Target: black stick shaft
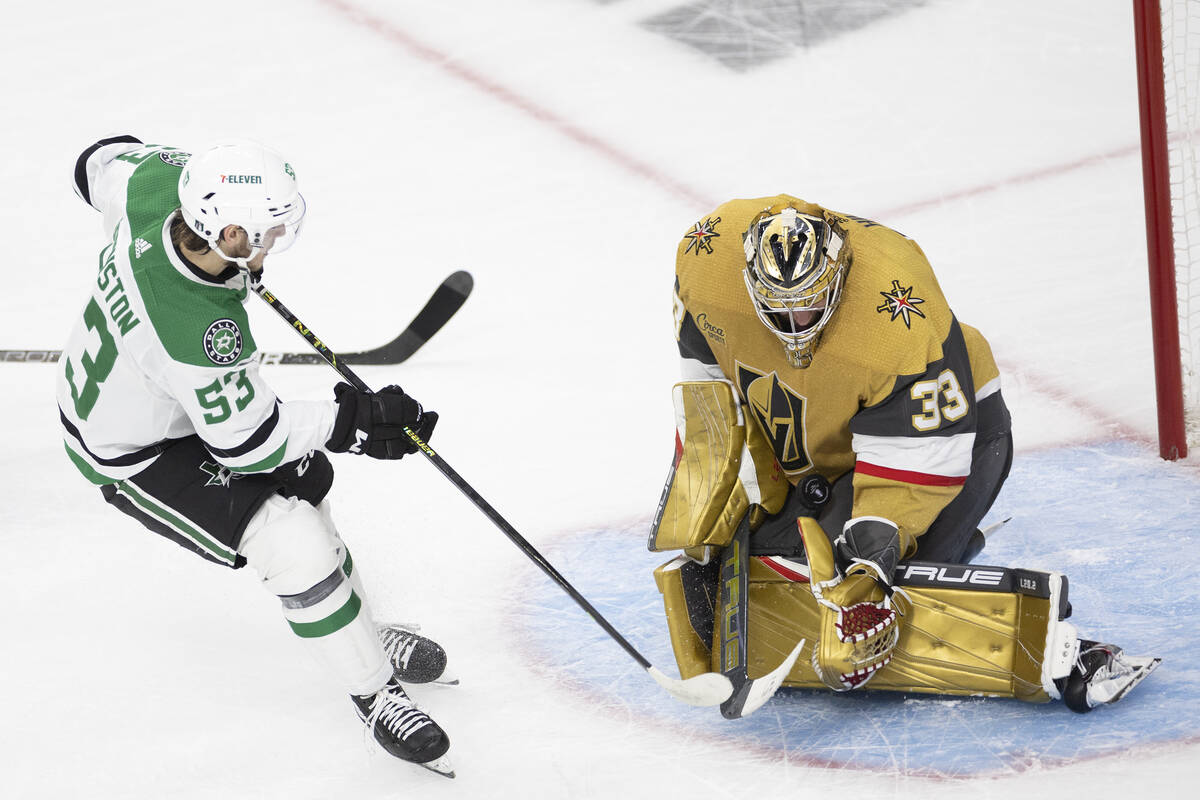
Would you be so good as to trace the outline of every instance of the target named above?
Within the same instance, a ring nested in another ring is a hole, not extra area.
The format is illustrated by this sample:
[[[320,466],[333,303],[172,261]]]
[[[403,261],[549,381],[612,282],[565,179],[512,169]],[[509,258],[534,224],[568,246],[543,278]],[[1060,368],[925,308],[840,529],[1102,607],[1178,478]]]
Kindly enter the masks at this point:
[[[644,668],[649,669],[652,664],[618,632],[589,601],[585,598],[506,520],[462,477],[408,427],[404,431],[434,466],[478,508],[549,577],[555,582],[582,608],[636,661]],[[343,362],[265,287],[260,284],[254,287],[254,291],[310,344],[317,353],[350,384],[360,391],[369,392],[371,388]]]
[[[370,350],[341,354],[340,361],[357,364],[386,365],[402,363],[417,351],[450,320],[467,299],[473,287],[473,278],[468,272],[459,270],[445,278],[424,306],[406,328],[392,341]],[[53,363],[59,361],[62,355],[61,350],[15,349],[0,349],[0,362]],[[315,353],[265,352],[260,354],[263,364],[314,364],[322,362],[322,357]]]

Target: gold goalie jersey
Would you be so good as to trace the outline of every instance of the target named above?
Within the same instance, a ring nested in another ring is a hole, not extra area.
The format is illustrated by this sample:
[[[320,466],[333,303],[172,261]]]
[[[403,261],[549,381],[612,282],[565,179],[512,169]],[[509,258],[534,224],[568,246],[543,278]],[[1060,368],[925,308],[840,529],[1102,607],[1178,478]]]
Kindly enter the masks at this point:
[[[913,555],[919,537],[960,490],[971,469],[978,401],[999,390],[998,371],[987,342],[977,330],[957,322],[920,247],[914,241],[874,221],[830,211],[787,195],[729,201],[696,223],[678,245],[675,292],[676,333],[686,379],[725,378],[733,383],[748,414],[765,434],[784,473],[793,485],[813,470],[831,481],[854,469],[852,516],[883,516],[899,525],[903,558]],[[791,366],[780,341],[756,315],[744,278],[746,262],[742,236],[758,213],[782,204],[822,218],[844,232],[843,252],[849,264],[841,297],[805,368]]]

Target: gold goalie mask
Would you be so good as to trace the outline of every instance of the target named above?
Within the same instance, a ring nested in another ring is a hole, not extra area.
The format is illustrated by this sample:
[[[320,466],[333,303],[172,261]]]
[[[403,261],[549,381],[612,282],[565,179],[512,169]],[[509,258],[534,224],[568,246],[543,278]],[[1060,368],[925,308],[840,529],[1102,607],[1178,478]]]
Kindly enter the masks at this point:
[[[743,236],[746,261],[744,279],[759,319],[783,343],[789,363],[801,369],[808,366],[821,331],[830,321],[840,297],[849,261],[849,249],[844,246],[844,231],[820,217],[799,213],[795,208],[767,209],[757,216]]]

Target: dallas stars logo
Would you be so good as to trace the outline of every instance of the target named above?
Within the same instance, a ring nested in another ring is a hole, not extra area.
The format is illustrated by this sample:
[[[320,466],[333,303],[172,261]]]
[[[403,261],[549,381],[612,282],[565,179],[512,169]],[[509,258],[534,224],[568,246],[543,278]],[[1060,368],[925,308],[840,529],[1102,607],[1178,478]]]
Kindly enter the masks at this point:
[[[184,167],[189,161],[191,154],[186,152],[175,150],[172,148],[166,148],[158,152],[160,159],[166,164],[177,167]],[[186,180],[184,185],[186,186]]]
[[[912,296],[913,287],[901,287],[898,280],[892,280],[892,292],[880,292],[886,301],[877,307],[877,313],[890,312],[892,321],[902,317],[905,327],[911,329],[911,313],[925,319],[925,314],[915,306],[925,303],[924,299]]]
[[[205,332],[203,339],[203,345],[206,356],[213,362],[220,365],[226,365],[235,362],[241,354],[243,346],[242,335],[237,324],[232,319],[219,319],[212,323]]]
[[[209,476],[208,481],[203,485],[208,486],[228,487],[232,479],[236,479],[243,476],[234,473],[226,467],[209,461],[204,461],[198,466],[201,471]]]
[[[716,218],[706,218],[703,223],[698,222],[694,225],[693,229],[684,235],[684,239],[690,239],[684,253],[692,252],[693,246],[697,256],[703,251],[709,254],[713,254],[712,239],[719,238],[720,234],[715,232],[715,225],[721,221],[721,217]]]

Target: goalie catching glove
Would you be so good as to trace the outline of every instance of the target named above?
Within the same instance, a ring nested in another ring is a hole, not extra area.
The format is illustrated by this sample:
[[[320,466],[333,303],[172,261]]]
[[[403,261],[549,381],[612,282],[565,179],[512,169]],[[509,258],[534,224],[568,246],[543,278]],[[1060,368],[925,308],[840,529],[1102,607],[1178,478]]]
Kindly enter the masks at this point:
[[[818,604],[819,635],[813,647],[812,667],[824,684],[839,692],[863,687],[879,669],[888,664],[899,638],[901,618],[893,604],[894,595],[907,595],[891,583],[900,555],[897,526],[884,518],[862,517],[849,520],[836,543],[837,552],[816,520],[804,516],[798,522],[808,559],[811,591]]]
[[[326,442],[326,448],[334,453],[347,452],[366,455],[379,459],[397,459],[417,451],[417,446],[404,429],[409,429],[423,441],[428,441],[438,420],[437,412],[425,412],[420,403],[406,394],[399,386],[391,385],[376,392],[360,391],[344,381],[333,388],[338,408],[330,439]]]

